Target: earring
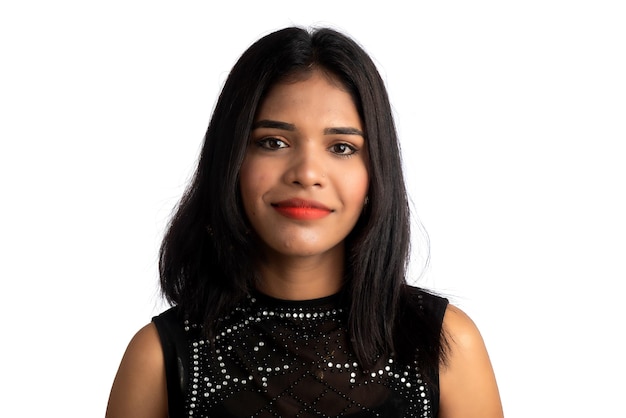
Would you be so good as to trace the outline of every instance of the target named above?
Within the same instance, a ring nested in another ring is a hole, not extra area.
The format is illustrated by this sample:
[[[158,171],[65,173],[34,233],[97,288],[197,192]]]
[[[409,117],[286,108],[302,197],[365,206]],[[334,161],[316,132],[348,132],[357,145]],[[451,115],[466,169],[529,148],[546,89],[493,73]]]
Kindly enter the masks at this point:
[[[367,195],[364,200],[364,206],[367,206],[369,201],[369,197]]]

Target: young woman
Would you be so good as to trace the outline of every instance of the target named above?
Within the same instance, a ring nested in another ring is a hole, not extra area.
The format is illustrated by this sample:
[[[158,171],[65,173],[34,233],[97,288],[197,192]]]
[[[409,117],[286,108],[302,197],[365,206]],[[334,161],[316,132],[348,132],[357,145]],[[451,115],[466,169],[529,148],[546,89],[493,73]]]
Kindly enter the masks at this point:
[[[111,391],[106,417],[392,417],[496,418],[503,415],[495,378],[482,338],[472,320],[445,299],[408,285],[405,277],[409,246],[409,214],[397,138],[386,90],[373,62],[357,43],[334,30],[289,28],[262,37],[241,56],[229,75],[210,121],[195,177],[181,201],[162,244],[160,266],[162,291],[173,306],[138,332],[127,348]]]

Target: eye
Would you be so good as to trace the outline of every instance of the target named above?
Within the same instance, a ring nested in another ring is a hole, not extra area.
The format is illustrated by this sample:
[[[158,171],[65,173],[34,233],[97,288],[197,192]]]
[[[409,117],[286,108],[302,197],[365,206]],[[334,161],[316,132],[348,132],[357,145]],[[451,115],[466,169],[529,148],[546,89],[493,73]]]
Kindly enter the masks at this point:
[[[349,144],[345,143],[338,143],[333,145],[328,149],[333,153],[342,156],[349,156],[355,154],[358,150],[353,146]]]
[[[261,148],[269,150],[275,150],[279,149],[286,148],[288,147],[287,143],[277,138],[273,137],[267,137],[256,141],[256,144]]]

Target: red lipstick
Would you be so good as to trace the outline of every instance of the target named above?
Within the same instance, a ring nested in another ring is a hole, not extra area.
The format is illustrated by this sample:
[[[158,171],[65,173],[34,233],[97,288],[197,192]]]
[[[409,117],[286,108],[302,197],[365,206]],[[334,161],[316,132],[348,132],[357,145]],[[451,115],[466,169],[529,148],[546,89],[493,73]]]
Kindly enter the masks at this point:
[[[320,219],[330,214],[333,211],[320,203],[315,201],[299,199],[289,199],[280,202],[272,203],[272,207],[283,216],[294,219],[301,220],[313,220]]]

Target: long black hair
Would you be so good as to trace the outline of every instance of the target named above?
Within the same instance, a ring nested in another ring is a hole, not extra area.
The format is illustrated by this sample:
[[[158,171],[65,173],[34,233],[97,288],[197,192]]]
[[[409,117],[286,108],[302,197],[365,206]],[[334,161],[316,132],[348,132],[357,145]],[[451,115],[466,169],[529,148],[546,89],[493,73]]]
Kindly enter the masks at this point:
[[[216,104],[207,132],[195,174],[171,221],[160,250],[160,271],[162,291],[169,302],[178,305],[186,315],[197,319],[205,325],[209,338],[215,333],[216,318],[226,314],[250,292],[256,279],[253,256],[255,244],[240,200],[238,176],[257,109],[271,86],[282,80],[317,68],[332,74],[352,96],[363,124],[369,157],[369,201],[355,227],[346,240],[346,280],[344,286],[349,302],[348,327],[354,351],[362,363],[368,365],[378,354],[394,352],[394,329],[398,326],[411,292],[405,277],[408,262],[410,233],[409,208],[403,177],[399,145],[386,88],[371,58],[354,40],[332,29],[322,28],[310,31],[293,27],[274,32],[259,39],[246,50],[231,70]],[[439,333],[425,329],[424,342],[439,351]]]

